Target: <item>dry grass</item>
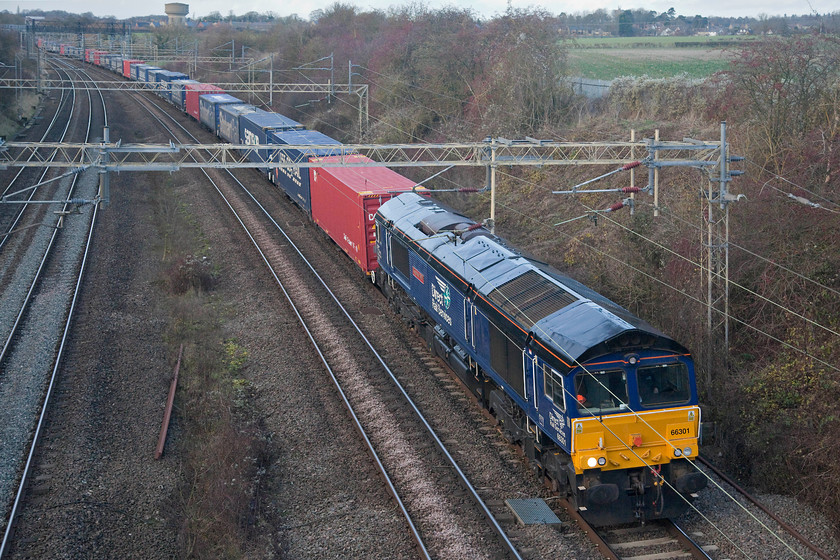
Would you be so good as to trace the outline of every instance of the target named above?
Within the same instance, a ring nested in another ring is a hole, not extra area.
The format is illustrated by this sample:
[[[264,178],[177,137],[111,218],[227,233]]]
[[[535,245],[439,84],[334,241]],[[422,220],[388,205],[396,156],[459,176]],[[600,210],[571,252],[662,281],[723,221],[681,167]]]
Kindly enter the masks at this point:
[[[267,441],[254,404],[251,383],[243,376],[248,364],[248,352],[234,341],[224,339],[222,305],[213,291],[219,277],[206,254],[206,245],[200,228],[185,208],[174,204],[170,189],[166,189],[167,195],[157,200],[156,219],[166,246],[161,248],[164,256],[160,265],[161,287],[170,326],[166,335],[173,349],[184,342],[185,349],[176,401],[174,422],[183,479],[179,495],[173,497],[173,526],[177,527],[182,556],[188,558],[242,558],[258,512],[260,481],[269,457]]]

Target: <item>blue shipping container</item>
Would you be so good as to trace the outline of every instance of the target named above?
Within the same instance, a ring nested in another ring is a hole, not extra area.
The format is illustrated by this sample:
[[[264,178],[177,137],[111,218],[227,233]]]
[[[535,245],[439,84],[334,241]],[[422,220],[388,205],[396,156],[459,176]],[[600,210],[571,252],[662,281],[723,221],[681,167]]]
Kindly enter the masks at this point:
[[[249,145],[262,145],[275,143],[271,140],[271,133],[296,129],[302,129],[303,125],[289,118],[279,114],[260,110],[256,112],[243,114],[239,119],[239,143]],[[249,159],[254,162],[261,162],[270,161],[273,150],[267,149],[261,149],[249,152]],[[260,168],[261,171],[267,174],[270,170],[267,168]]]
[[[199,96],[199,112],[200,122],[206,126],[218,136],[219,134],[218,122],[219,114],[219,106],[227,104],[242,104],[243,101],[228,94],[206,94]]]
[[[323,157],[342,154],[341,143],[319,132],[310,130],[289,130],[274,132],[269,135],[272,144],[283,144],[293,146],[327,146],[334,145],[338,148],[321,148],[302,151],[298,149],[276,150],[271,161],[282,162],[298,162],[309,161],[313,157]],[[270,180],[286,191],[287,195],[311,215],[311,206],[310,179],[312,168],[270,167],[269,176]]]
[[[155,66],[147,65],[143,70],[143,72],[140,81],[146,83],[155,83],[154,73],[163,69]]]
[[[150,88],[154,90],[156,94],[161,95],[162,90],[157,89],[156,84],[161,81],[158,79],[158,75],[162,73],[168,71],[162,68],[150,68],[146,70],[147,77],[146,82]]]
[[[166,70],[156,72],[155,78],[158,83],[164,82],[166,83],[170,83],[175,80],[189,79],[189,76],[184,73]],[[158,90],[157,94],[171,102],[171,90],[167,85],[167,89]]]
[[[132,64],[131,67],[132,74],[132,78],[136,81],[140,82],[145,81],[145,75],[146,69],[153,66],[146,64]]]
[[[239,144],[239,117],[244,114],[252,113],[261,111],[254,106],[249,104],[231,104],[219,106],[219,136],[228,142],[235,144]]]
[[[100,64],[101,66],[110,70],[113,66],[113,60],[117,58],[122,58],[115,54],[107,54],[105,55],[100,55]]]
[[[189,79],[175,79],[170,82],[171,89],[170,94],[170,102],[174,105],[182,110],[186,110],[186,91],[184,85],[192,83],[199,83],[198,81]]]

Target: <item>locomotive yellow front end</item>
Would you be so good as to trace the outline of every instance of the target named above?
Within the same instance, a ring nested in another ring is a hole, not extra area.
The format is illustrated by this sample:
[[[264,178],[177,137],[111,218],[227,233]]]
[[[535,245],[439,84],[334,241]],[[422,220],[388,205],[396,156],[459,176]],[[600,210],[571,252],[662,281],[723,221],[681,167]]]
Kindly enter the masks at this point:
[[[681,407],[640,412],[632,412],[577,418],[572,421],[572,463],[575,473],[575,486],[571,490],[577,506],[592,523],[603,525],[677,516],[686,510],[695,493],[707,485],[705,475],[696,469],[693,460],[697,456],[700,421],[700,410],[698,406]]]

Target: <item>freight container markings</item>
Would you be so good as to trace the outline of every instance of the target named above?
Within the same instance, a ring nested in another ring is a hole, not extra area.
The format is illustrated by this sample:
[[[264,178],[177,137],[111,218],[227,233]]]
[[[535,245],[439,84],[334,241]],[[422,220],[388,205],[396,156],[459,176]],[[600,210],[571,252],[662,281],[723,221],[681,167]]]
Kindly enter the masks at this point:
[[[288,167],[279,167],[277,170],[285,175],[299,187],[301,186],[302,182],[301,173],[300,168]],[[276,157],[277,163],[293,163],[290,157],[284,152],[278,152]]]

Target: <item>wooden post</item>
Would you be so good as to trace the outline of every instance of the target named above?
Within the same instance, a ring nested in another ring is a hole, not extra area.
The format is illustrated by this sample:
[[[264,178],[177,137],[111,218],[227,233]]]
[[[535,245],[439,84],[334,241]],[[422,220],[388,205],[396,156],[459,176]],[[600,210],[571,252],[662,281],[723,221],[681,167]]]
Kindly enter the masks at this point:
[[[179,354],[175,368],[166,405],[157,447],[155,453],[155,459],[158,460],[162,457],[163,452],[175,396],[179,371],[184,346],[182,342],[180,347]]]

